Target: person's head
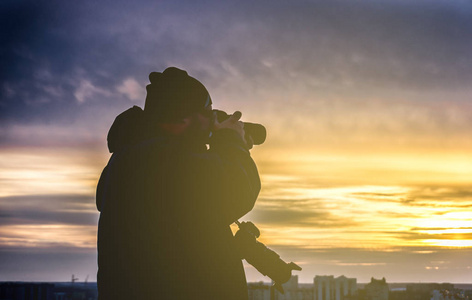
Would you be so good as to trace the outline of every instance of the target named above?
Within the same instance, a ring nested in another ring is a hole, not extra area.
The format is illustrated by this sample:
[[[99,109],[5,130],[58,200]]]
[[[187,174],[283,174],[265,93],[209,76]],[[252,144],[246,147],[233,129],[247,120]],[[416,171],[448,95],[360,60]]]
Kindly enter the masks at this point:
[[[191,136],[197,138],[207,138],[209,134],[210,130],[212,114],[212,103],[210,95],[204,85],[194,78],[188,75],[186,71],[171,66],[162,72],[152,72],[149,76],[151,84],[146,87],[147,94],[144,111],[149,124],[164,133],[169,135],[178,136]]]

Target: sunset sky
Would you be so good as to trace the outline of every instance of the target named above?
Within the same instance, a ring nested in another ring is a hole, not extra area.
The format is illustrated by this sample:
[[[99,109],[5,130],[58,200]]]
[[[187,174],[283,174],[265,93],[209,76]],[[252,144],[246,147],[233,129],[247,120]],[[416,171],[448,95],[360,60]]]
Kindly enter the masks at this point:
[[[73,273],[81,280],[96,281],[96,233],[98,214],[95,205],[95,188],[101,171],[109,158],[105,136],[116,115],[134,105],[143,106],[149,73],[173,66],[185,69],[209,89],[215,108],[230,112],[242,110],[243,120],[265,124],[268,134],[266,143],[251,150],[258,166],[263,186],[256,207],[241,220],[252,220],[261,230],[261,241],[279,253],[284,260],[297,262],[304,270],[298,273],[300,282],[312,282],[315,275],[344,275],[364,282],[383,277],[389,282],[439,282],[472,283],[472,1],[450,0],[197,1],[29,1],[5,0],[0,2],[0,281],[68,281]],[[248,281],[268,280],[246,264]]]

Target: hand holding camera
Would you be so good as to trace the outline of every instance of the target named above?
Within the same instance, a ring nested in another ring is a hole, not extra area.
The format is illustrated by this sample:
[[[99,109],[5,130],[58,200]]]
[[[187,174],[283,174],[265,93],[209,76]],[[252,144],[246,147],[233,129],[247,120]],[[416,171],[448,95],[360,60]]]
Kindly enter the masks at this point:
[[[241,137],[245,142],[245,133],[244,126],[243,122],[239,121],[240,117],[241,119],[242,113],[238,111],[237,111],[224,120],[219,120],[216,111],[214,111],[214,119],[213,123],[212,130],[215,131],[222,129],[230,129],[236,131]]]
[[[215,116],[212,130],[216,131],[220,129],[226,128],[234,130],[239,133],[247,145],[250,150],[254,145],[259,145],[264,143],[267,134],[264,126],[260,124],[254,123],[244,122],[240,121],[242,114],[241,112],[237,111],[232,115],[228,115],[226,112],[219,110],[213,110]]]

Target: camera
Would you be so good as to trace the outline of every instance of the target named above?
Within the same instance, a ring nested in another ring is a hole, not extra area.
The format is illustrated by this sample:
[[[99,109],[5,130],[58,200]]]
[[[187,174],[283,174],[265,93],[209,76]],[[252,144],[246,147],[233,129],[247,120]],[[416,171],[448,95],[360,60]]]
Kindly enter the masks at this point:
[[[274,287],[284,295],[282,284],[288,281],[291,277],[292,270],[301,270],[303,269],[293,262],[288,263],[284,262],[276,252],[270,249],[260,242],[256,240],[260,235],[259,229],[251,222],[243,222],[235,221],[239,228],[235,235],[236,244],[239,250],[241,258],[244,258],[247,262],[253,266],[262,274],[271,278],[274,282]]]
[[[256,123],[243,122],[246,136],[245,137],[247,141],[248,136],[252,137],[252,139],[254,143],[254,145],[258,145],[263,144],[265,140],[267,135],[266,129],[263,125]],[[232,115],[228,115],[226,112],[219,110],[212,110],[217,113],[216,114],[216,118],[218,122],[222,122],[229,118]]]

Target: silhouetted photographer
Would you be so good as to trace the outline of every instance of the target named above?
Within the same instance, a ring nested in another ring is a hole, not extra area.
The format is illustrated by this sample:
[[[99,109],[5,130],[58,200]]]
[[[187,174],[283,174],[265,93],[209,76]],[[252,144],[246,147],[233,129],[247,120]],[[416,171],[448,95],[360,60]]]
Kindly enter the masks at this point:
[[[203,84],[182,70],[171,67],[160,73],[156,72],[150,73],[144,110],[136,106],[117,116],[108,134],[108,148],[113,154],[103,172],[97,188],[97,207],[100,212],[98,240],[98,281],[99,299],[248,299],[247,286],[241,258],[245,258],[260,270],[270,266],[267,275],[273,274],[283,282],[289,279],[292,266],[281,261],[275,253],[256,241],[257,236],[252,236],[242,228],[235,239],[229,226],[252,209],[260,190],[260,180],[256,166],[249,153],[253,145],[264,143],[266,133],[263,125],[240,122],[241,112],[229,115],[224,112],[213,110],[211,97]]]

